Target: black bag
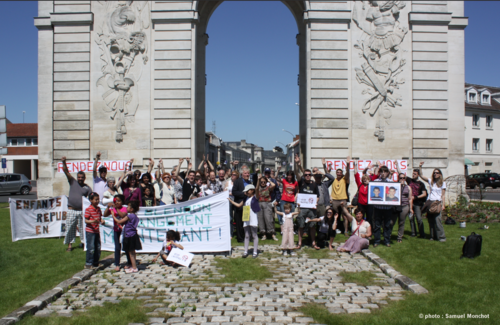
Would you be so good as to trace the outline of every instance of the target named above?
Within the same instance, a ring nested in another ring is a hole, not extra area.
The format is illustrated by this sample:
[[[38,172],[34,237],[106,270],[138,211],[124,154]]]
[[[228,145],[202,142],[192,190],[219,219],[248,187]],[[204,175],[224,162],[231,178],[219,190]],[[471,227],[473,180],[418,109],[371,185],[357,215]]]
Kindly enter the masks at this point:
[[[445,219],[445,224],[450,225],[455,225],[456,223],[456,222],[453,218],[449,217],[447,217],[446,221]]]
[[[358,206],[358,202],[359,204],[358,200],[359,190],[358,191],[355,196],[354,195],[352,202],[350,203],[354,206]]]
[[[465,243],[464,243],[462,251],[463,253],[461,257],[461,258],[465,257],[470,258],[475,258],[475,257],[480,255],[481,251],[482,243],[482,236],[480,235],[475,234],[475,232],[472,232],[467,238]]]

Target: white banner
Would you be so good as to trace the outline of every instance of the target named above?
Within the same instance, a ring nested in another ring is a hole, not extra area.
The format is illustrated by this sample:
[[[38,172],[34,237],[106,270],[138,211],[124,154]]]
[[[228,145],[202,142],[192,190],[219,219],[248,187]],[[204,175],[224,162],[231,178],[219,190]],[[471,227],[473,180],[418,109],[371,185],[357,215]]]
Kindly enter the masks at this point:
[[[65,222],[67,215],[67,196],[60,196],[42,200],[33,200],[15,199],[9,198],[12,239],[13,242],[24,239],[40,238],[59,237],[65,235]]]
[[[326,166],[332,168],[332,173],[335,177],[335,172],[337,169],[341,169],[345,172],[346,171],[347,163],[345,160],[326,160]],[[367,168],[371,164],[375,164],[379,162],[375,160],[357,160],[358,169],[358,173],[362,174],[363,170]],[[399,167],[402,172],[406,174],[408,167],[408,160],[397,160]],[[394,163],[394,160],[379,160],[390,169],[388,170],[398,170]],[[397,181],[398,174],[393,174],[393,181]],[[354,170],[354,165],[351,161],[349,168],[350,170]]]
[[[171,261],[186,267],[189,267],[194,256],[194,255],[190,253],[185,250],[183,250],[174,247],[171,251],[167,258],[167,261]]]
[[[105,166],[108,172],[122,172],[128,168],[130,164],[130,161],[124,160],[114,160],[110,161],[99,161],[97,167],[97,171],[100,166]],[[94,165],[94,161],[74,161],[70,162],[66,162],[66,164],[70,173],[76,173],[80,171],[87,173],[93,172]],[[63,163],[58,161],[57,168],[58,173],[64,173],[63,168]]]
[[[137,214],[140,220],[137,230],[143,249],[138,253],[146,253],[159,252],[168,230],[172,229],[179,232],[181,236],[180,242],[187,252],[219,252],[231,250],[228,191],[221,193],[173,205],[150,207],[141,207]],[[100,225],[101,243],[101,251],[114,251],[113,217],[104,217],[105,225]],[[83,212],[91,203],[83,197]],[[100,209],[104,212],[105,208],[102,204]]]

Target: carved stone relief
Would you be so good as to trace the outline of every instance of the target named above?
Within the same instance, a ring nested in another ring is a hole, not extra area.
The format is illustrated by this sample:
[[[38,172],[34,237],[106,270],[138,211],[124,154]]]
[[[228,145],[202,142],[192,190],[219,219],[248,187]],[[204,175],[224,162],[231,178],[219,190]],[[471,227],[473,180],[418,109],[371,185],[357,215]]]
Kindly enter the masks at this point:
[[[137,84],[141,78],[143,66],[148,62],[147,34],[143,31],[150,27],[150,14],[149,1],[98,1],[106,13],[106,19],[100,25],[96,25],[96,40],[101,52],[100,58],[102,63],[101,67],[102,75],[97,81],[96,85],[102,93],[102,98],[105,104],[104,110],[110,113],[110,119],[116,121],[116,133],[115,140],[119,142],[123,141],[123,136],[127,133],[126,122],[134,122],[136,112],[139,106],[139,96]]]
[[[402,98],[397,93],[398,87],[406,81],[399,76],[406,62],[402,55],[404,51],[400,46],[409,28],[400,25],[399,18],[400,10],[404,8],[406,4],[402,1],[356,1],[353,8],[352,19],[359,29],[363,31],[363,35],[354,46],[359,52],[359,56],[366,61],[361,66],[355,68],[357,82],[369,86],[361,92],[366,98],[362,108],[363,113],[369,113],[371,117],[376,116],[377,120],[376,124],[377,130],[374,135],[381,141],[385,139],[384,132],[385,125],[389,125],[393,109],[401,105]]]

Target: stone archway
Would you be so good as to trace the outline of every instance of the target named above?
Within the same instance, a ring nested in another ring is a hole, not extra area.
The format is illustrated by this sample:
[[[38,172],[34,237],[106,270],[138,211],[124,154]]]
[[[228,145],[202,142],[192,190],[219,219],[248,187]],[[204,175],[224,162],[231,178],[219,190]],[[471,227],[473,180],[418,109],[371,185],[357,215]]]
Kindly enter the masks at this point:
[[[195,135],[196,141],[195,156],[199,159],[204,153],[203,143],[205,135],[205,112],[206,107],[205,103],[206,95],[205,89],[206,53],[206,47],[208,44],[207,26],[212,15],[220,4],[225,1],[195,1],[199,17],[199,21],[196,27],[196,49],[195,84],[196,102],[195,106],[196,122],[200,127],[195,128]],[[306,92],[306,48],[303,37],[306,31],[306,26],[303,22],[303,14],[305,9],[305,5],[304,1],[281,1],[291,12],[297,24],[297,44],[299,48],[299,117],[300,121],[299,126],[299,134],[306,133],[307,124],[304,115],[303,108],[305,108],[305,102],[304,100]],[[300,151],[304,153],[305,149]]]

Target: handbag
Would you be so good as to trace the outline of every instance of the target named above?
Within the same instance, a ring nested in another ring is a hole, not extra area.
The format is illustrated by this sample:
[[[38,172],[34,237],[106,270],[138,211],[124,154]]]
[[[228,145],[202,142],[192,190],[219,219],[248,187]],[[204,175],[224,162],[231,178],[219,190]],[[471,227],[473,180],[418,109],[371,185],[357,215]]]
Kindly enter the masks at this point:
[[[356,206],[358,206],[359,202],[358,201],[359,192],[359,188],[358,186],[358,190],[357,192],[353,198],[351,202],[351,205]]]
[[[441,213],[442,208],[442,204],[441,201],[433,201],[429,209],[429,213],[433,214],[437,214]]]

